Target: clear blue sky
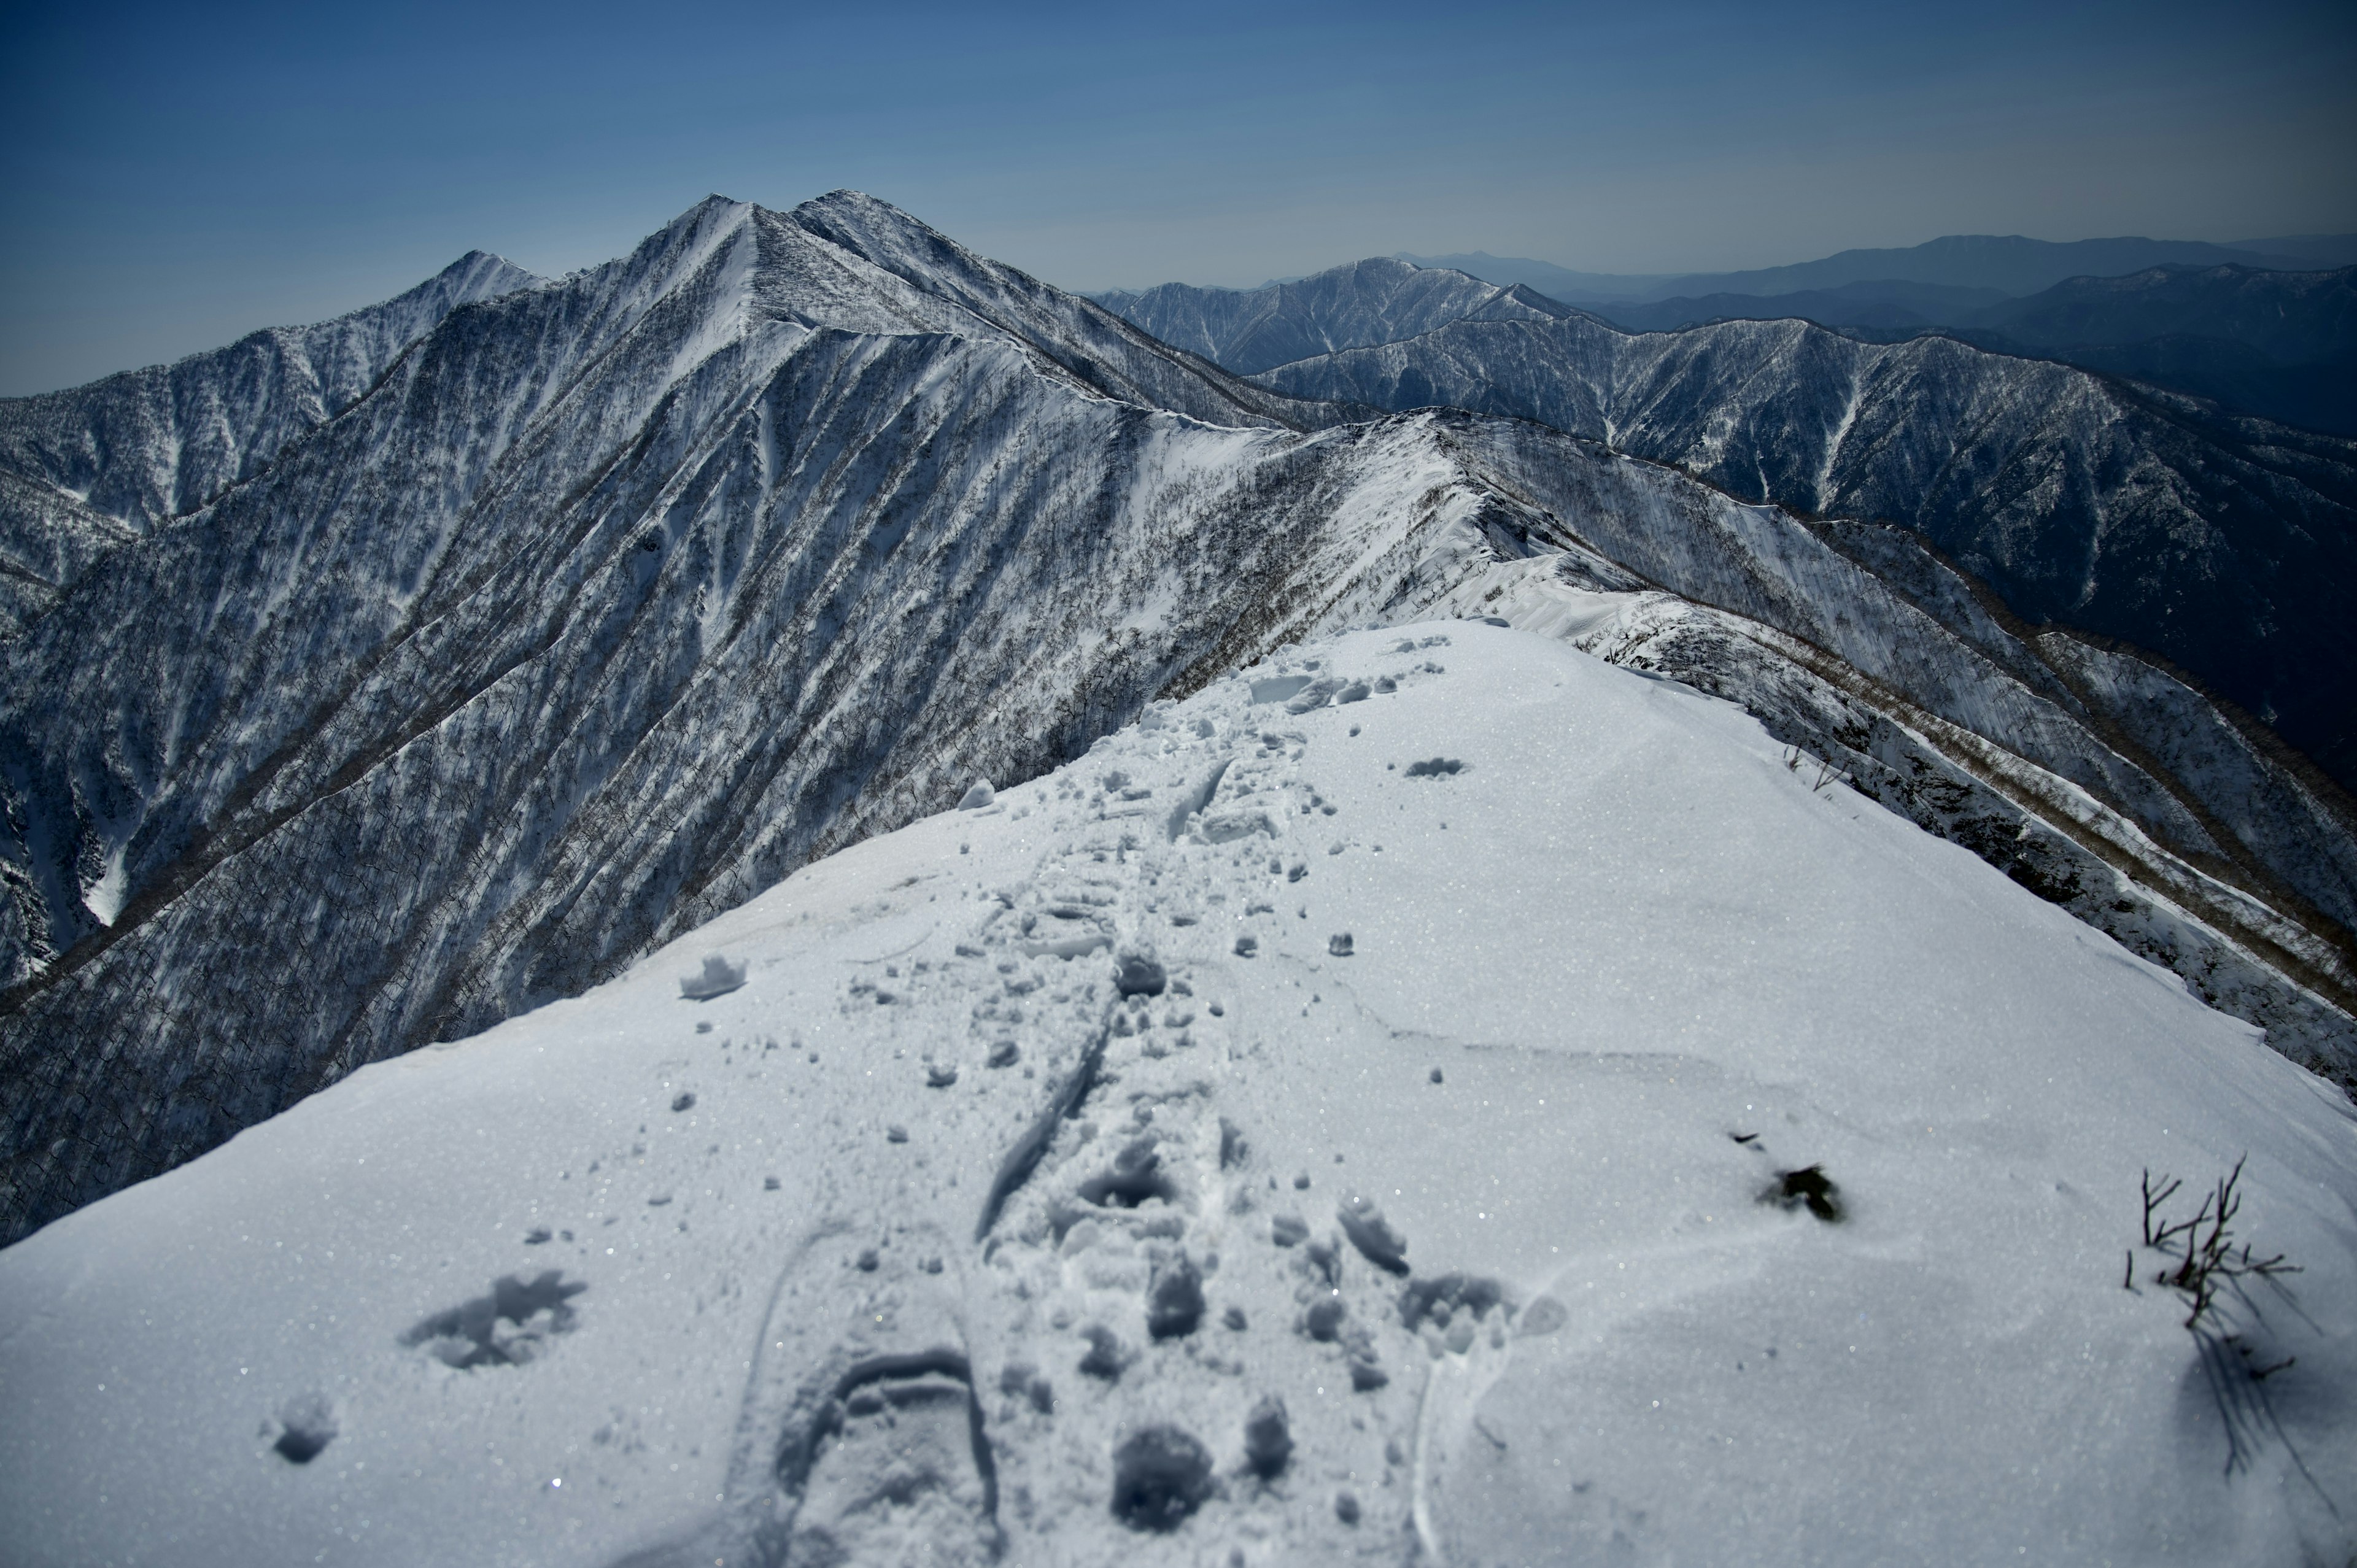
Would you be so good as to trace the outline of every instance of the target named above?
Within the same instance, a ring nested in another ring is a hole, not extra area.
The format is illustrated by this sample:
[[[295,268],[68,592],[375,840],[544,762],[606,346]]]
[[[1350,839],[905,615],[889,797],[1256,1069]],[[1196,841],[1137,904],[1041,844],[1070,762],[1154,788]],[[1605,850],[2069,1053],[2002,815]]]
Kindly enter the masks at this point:
[[[712,190],[780,207],[846,185],[891,200],[974,247],[1070,287],[1261,281],[1369,254],[1491,250],[1597,271],[1674,272],[1770,264],[1958,231],[2230,240],[2357,228],[2357,5],[2320,4],[1577,5],[928,6],[870,5],[9,5],[0,46],[0,394],[48,389],[219,344],[261,325],[318,318],[393,294],[478,245],[548,274],[607,259]]]

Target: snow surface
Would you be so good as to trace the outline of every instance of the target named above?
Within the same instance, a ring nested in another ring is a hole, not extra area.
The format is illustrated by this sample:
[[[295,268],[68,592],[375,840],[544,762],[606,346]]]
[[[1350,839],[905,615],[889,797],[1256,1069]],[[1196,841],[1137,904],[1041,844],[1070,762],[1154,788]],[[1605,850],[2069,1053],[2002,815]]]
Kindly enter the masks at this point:
[[[455,1044],[369,1067],[183,1167],[76,1212],[0,1253],[0,1500],[11,1563],[1625,1563],[2338,1562],[2357,1544],[2357,1133],[2347,1101],[2146,963],[1971,855],[1803,768],[1737,708],[1527,633],[1464,621],[1357,633],[1289,652],[1146,715],[1069,767],[823,859],[601,985]],[[2263,1383],[2225,1342],[2198,1340],[2137,1237],[2144,1167],[2205,1187],[2247,1153],[2237,1231],[2308,1271],[2227,1306]],[[1838,1221],[1761,1196],[1812,1165],[1838,1186]],[[682,996],[711,955],[746,978],[710,1001]]]

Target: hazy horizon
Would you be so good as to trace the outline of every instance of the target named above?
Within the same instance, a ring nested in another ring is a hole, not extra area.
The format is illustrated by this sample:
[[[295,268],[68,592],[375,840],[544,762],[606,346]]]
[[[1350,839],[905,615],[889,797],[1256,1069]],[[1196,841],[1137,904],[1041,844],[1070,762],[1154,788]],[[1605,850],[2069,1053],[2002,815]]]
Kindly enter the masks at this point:
[[[395,17],[254,5],[200,16],[165,7],[12,17],[5,59],[7,223],[0,240],[0,395],[61,388],[391,297],[478,247],[548,275],[608,260],[712,190],[781,208],[842,186],[870,191],[974,247],[1066,288],[1092,292],[1174,281],[1246,287],[1369,255],[1491,252],[1597,273],[1682,274],[1769,266],[1960,233],[2213,241],[2357,231],[2357,188],[2344,173],[2357,140],[2357,23],[2341,7],[2284,2],[2227,16],[2195,6],[2087,6],[2066,16],[2017,3],[1924,20],[1846,4],[1777,17],[1710,4],[1645,12],[1488,4],[1448,16],[1398,5],[1122,16],[1059,5],[994,16],[942,6],[863,13],[710,5],[674,12],[654,34],[620,6],[418,7]]]

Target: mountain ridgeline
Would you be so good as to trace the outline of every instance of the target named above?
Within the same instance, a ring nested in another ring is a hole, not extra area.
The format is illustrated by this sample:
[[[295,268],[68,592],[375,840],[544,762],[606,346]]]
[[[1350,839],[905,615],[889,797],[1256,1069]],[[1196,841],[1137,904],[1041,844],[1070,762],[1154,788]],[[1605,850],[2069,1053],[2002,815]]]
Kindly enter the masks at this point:
[[[41,614],[95,561],[119,544],[195,510],[272,462],[281,451],[363,397],[404,351],[455,310],[541,281],[499,257],[477,251],[397,298],[316,326],[260,330],[227,348],[163,366],[119,374],[70,392],[0,402],[0,636]]]
[[[1901,282],[1855,283],[1834,288],[1768,295],[1731,294],[1587,306],[1589,312],[1631,331],[1677,330],[1727,319],[1803,319],[1885,343],[1940,332],[1999,353],[2054,359],[2214,400],[2227,408],[2329,434],[2357,436],[2357,267],[2309,272],[2169,265],[2118,276],[2079,276],[2028,296]]]
[[[1620,332],[1534,295],[1385,263],[1268,302],[1197,301],[1162,335],[971,252],[883,202],[841,191],[783,213],[712,198],[613,263],[547,284],[500,274],[282,424],[246,419],[220,488],[159,489],[156,443],[16,445],[7,460],[112,529],[2,643],[0,1101],[7,1237],[192,1156],[357,1068],[577,992],[832,849],[953,805],[976,776],[1005,785],[1082,754],[1158,696],[1181,696],[1307,636],[1440,615],[1492,617],[1744,704],[1810,767],[1982,856],[2255,1026],[2287,1057],[2345,1079],[2357,1073],[2357,846],[2341,794],[2254,724],[2133,649],[2026,623],[1925,544],[1921,519],[1843,497],[1955,493],[1964,532],[2093,603],[2150,530],[2190,532],[2244,609],[2294,627],[2307,602],[2251,561],[2329,576],[2340,558],[2289,540],[2292,518],[2330,524],[2344,502],[2277,499],[2248,514],[2217,484],[2137,524],[2104,463],[2162,492],[2228,455],[2214,422],[2104,401],[2112,384],[2050,365],[2009,382],[1957,343],[1880,349],[1782,323],[1752,339],[1701,335],[1648,383]],[[2317,488],[2347,455],[2251,439],[2232,485]],[[97,389],[0,406],[0,428],[99,429]],[[1212,361],[1243,343],[1316,350],[1247,380]],[[1811,520],[1738,495],[1749,465],[1774,502],[1910,523]],[[2108,508],[2092,575],[2076,497]],[[2143,417],[2206,445],[2157,455]],[[195,360],[146,377],[209,384]]]

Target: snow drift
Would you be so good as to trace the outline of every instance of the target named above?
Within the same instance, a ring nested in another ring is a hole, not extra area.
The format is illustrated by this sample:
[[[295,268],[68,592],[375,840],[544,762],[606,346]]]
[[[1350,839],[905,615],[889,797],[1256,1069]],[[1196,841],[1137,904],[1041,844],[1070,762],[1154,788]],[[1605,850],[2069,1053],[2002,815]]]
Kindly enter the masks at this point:
[[[177,1171],[92,1205],[0,1253],[0,1501],[16,1562],[684,1563],[1768,1562],[2337,1562],[2357,1515],[2357,1133],[2347,1101],[2148,965],[1975,857],[1810,771],[1736,707],[1528,633],[1456,620],[1307,644],[1144,716],[1060,770],[823,859],[597,987],[462,1041],[371,1067]],[[2148,1246],[2141,1173],[2204,1189],[2242,1161],[2233,1239],[2298,1266],[2196,1318]],[[678,985],[707,953],[744,971],[742,986],[698,1002]]]

